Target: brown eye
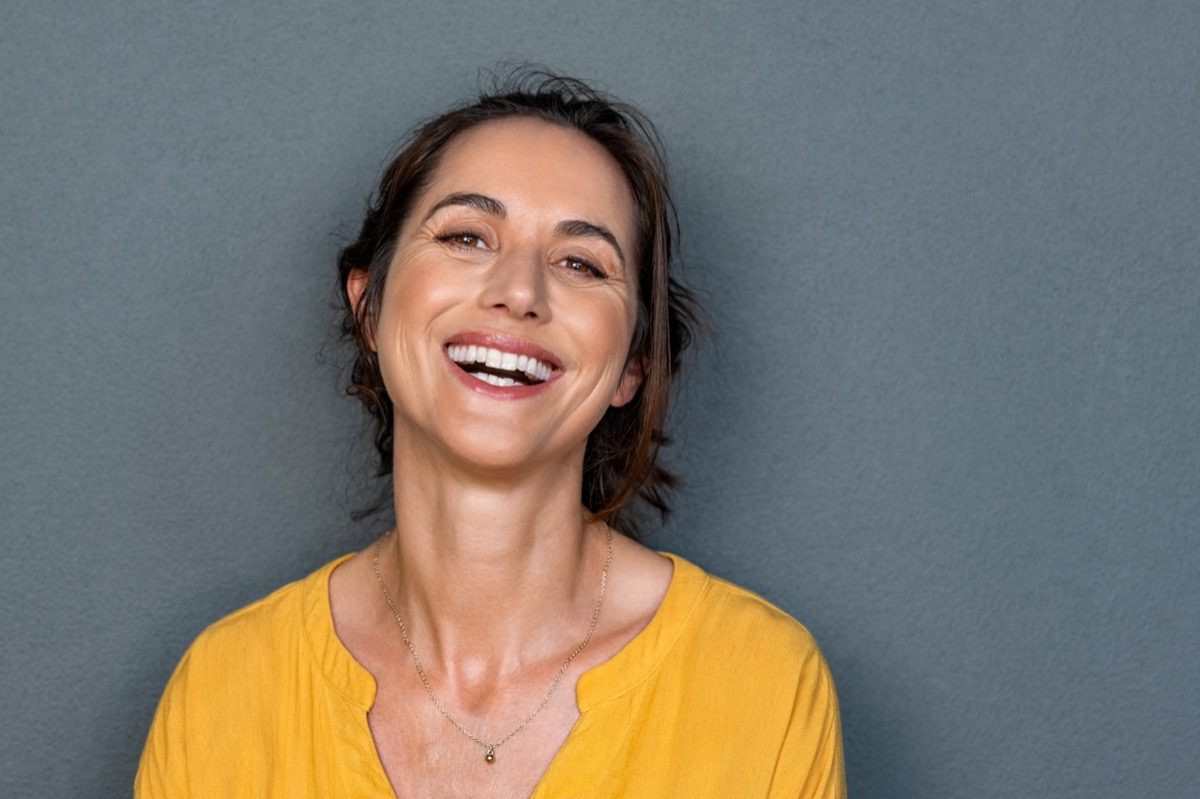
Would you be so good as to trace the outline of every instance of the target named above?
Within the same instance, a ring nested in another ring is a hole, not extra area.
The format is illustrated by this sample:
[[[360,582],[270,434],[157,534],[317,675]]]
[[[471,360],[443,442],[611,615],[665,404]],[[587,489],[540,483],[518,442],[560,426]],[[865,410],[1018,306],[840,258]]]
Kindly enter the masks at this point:
[[[600,269],[589,261],[575,257],[566,257],[559,263],[569,272],[583,276],[600,279],[604,279],[608,276]]]
[[[486,249],[486,244],[483,238],[476,234],[468,232],[454,232],[438,237],[441,242],[469,248]]]

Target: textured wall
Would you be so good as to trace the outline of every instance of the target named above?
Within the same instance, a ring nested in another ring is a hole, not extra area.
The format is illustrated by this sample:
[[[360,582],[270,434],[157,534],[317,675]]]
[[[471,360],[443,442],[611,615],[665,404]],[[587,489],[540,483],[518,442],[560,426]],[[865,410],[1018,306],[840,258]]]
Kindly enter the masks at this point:
[[[1200,439],[1200,55],[1200,6],[1193,2],[618,2],[572,6],[535,0],[404,2],[33,2],[8,2],[0,42],[0,410],[0,522],[3,526],[0,795],[28,797],[125,796],[160,688],[188,641],[209,622],[365,538],[346,521],[359,460],[358,417],[320,357],[332,334],[332,256],[391,146],[406,127],[473,89],[477,69],[507,56],[545,61],[638,101],[660,124],[674,155],[690,280],[707,295],[721,336],[698,359],[679,413],[674,459],[691,483],[670,526],[652,542],[761,592],[807,622],[827,651],[842,699],[850,790],[857,797],[1186,796],[1200,783]]]

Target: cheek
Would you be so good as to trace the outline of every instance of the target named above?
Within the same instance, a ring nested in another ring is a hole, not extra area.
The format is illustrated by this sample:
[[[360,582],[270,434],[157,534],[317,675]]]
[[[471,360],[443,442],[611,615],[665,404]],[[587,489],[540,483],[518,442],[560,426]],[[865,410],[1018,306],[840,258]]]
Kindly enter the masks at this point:
[[[637,316],[636,303],[627,299],[611,301],[604,313],[592,316],[592,323],[585,328],[581,328],[581,334],[591,341],[594,355],[606,363],[605,370],[614,388],[624,377],[633,340]]]
[[[632,353],[631,351],[638,334],[639,320],[644,314],[636,298],[628,298],[623,309],[625,323],[622,355],[627,360]]]
[[[381,332],[398,333],[405,329],[411,330],[418,327],[454,301],[456,286],[446,280],[446,276],[420,262],[393,265],[388,277],[381,302],[379,327]]]
[[[429,294],[408,270],[393,270],[385,289],[380,308],[375,337],[376,349],[385,383],[390,385],[394,377],[410,369],[428,316]]]
[[[418,256],[392,265],[382,297],[376,336],[376,348],[386,381],[394,376],[405,382],[440,355],[440,338],[447,332],[445,320],[459,309],[472,302],[474,280],[467,270],[448,270],[436,260]]]
[[[376,338],[376,350],[380,373],[385,387],[394,399],[402,389],[401,376],[411,372],[404,339],[404,332],[398,324],[398,318],[392,313],[381,313]]]

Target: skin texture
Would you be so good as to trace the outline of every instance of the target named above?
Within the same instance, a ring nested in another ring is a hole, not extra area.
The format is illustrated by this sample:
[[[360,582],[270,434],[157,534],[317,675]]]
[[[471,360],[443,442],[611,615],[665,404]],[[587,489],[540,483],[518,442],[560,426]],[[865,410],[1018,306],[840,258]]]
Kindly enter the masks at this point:
[[[394,485],[398,534],[384,539],[380,566],[436,694],[456,720],[488,742],[503,738],[541,702],[563,661],[585,636],[597,595],[605,554],[604,526],[585,524],[580,495],[585,440],[609,406],[628,403],[640,386],[641,372],[626,361],[635,318],[636,282],[625,261],[636,256],[631,190],[612,157],[583,134],[537,120],[515,119],[479,125],[452,142],[400,234],[372,337],[396,416]],[[371,569],[371,547],[338,568],[331,580],[331,603],[339,639],[377,681],[378,693],[369,720],[381,761],[399,796],[529,796],[579,717],[574,688],[581,673],[611,657],[645,627],[661,602],[671,576],[671,562],[616,533],[603,610],[593,640],[571,666],[543,713],[498,751],[495,765],[485,763],[482,749],[453,728],[429,701]],[[511,350],[538,349],[555,367],[550,379],[540,386],[499,390],[469,376],[446,356],[447,343],[487,339]],[[365,288],[365,273],[350,278],[352,299]]]

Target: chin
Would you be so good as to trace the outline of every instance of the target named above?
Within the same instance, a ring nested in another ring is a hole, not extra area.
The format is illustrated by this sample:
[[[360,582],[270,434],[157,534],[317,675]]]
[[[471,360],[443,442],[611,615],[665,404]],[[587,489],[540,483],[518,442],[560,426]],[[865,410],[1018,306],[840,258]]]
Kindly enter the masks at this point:
[[[544,442],[531,441],[528,435],[514,435],[511,428],[497,429],[496,424],[458,427],[451,436],[443,438],[442,445],[452,460],[457,462],[465,471],[497,473],[514,472],[526,472],[540,463],[569,461],[569,456],[564,453],[556,456],[537,445]]]

